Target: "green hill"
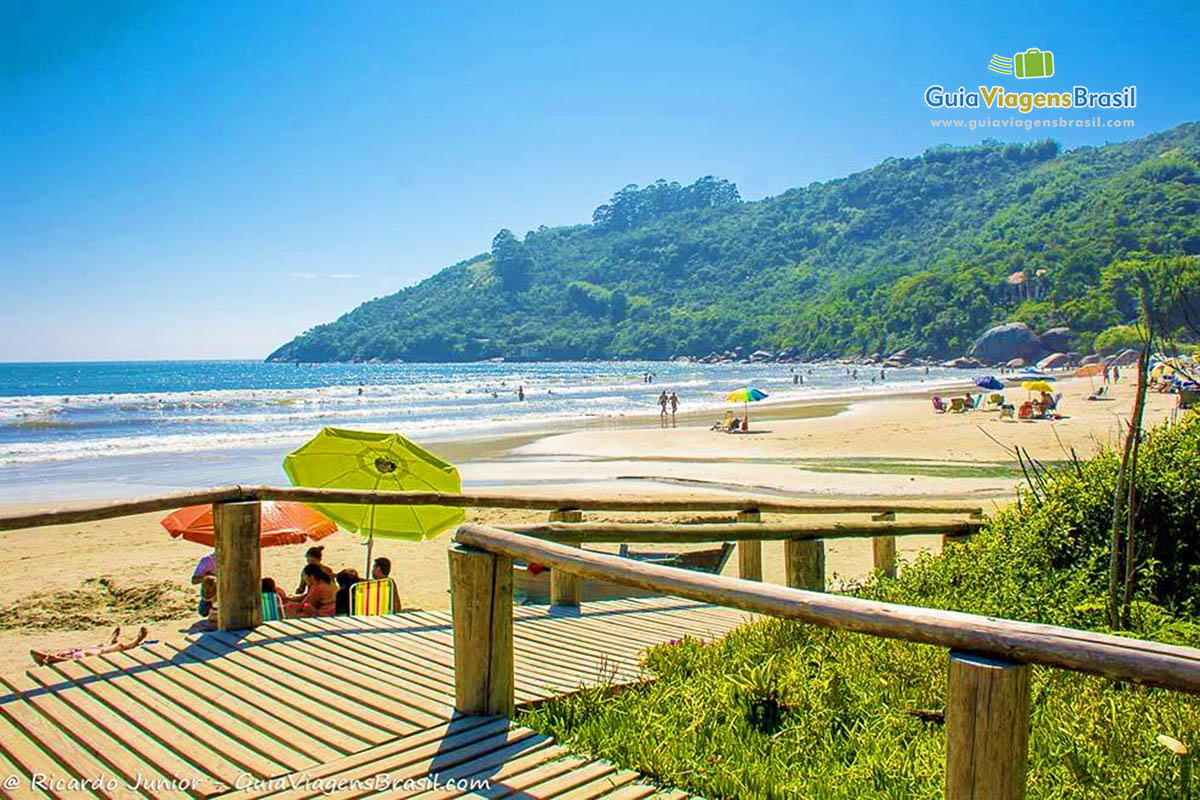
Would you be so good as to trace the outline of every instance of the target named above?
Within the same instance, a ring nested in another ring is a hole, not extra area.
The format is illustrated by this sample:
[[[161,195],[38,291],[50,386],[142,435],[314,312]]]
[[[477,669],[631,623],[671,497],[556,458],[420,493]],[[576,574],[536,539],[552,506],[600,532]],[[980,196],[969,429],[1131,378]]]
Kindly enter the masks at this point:
[[[365,303],[335,321],[307,331],[272,354],[270,360],[298,361],[540,359],[697,357],[734,348],[792,349],[806,357],[887,353],[910,346],[915,354],[937,357],[961,355],[978,334],[994,323],[1021,319],[1041,329],[1064,324],[1079,332],[1085,348],[1098,333],[1134,317],[1133,299],[1104,277],[1114,263],[1200,255],[1200,123],[1190,123],[1134,141],[1062,152],[1054,141],[933,148],[914,158],[891,158],[861,173],[744,203],[731,183],[710,177],[687,186],[661,181],[644,188],[629,185],[596,210],[592,224],[534,230],[519,239],[506,230],[497,234],[491,251],[449,267],[401,292]],[[1011,287],[1006,279],[1019,270],[1029,278],[1025,290]],[[1197,259],[1184,262],[1195,277]]]

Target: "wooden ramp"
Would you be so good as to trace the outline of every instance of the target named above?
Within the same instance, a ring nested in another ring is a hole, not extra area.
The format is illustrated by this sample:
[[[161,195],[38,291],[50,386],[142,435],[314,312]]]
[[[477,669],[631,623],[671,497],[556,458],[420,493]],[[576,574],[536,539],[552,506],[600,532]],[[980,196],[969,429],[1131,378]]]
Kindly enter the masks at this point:
[[[451,614],[417,611],[385,617],[282,621],[239,634],[216,633],[33,670],[18,680],[0,678],[0,792],[3,797],[43,797],[382,796],[648,797],[657,792],[637,775],[604,762],[570,756],[553,741],[501,718],[455,717]],[[640,598],[591,603],[570,611],[528,606],[514,608],[516,700],[520,705],[579,690],[587,685],[641,681],[640,654],[649,646],[685,636],[711,639],[751,619],[746,613],[673,598]],[[21,777],[15,785],[1,779],[10,774]],[[446,781],[468,781],[448,791]]]

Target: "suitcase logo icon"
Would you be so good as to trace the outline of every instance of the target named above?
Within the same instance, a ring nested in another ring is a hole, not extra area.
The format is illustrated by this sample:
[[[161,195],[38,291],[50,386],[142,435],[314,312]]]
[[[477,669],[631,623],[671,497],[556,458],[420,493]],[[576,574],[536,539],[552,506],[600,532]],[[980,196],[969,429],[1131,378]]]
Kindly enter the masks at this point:
[[[989,70],[1002,74],[1013,75],[1019,79],[1046,78],[1054,75],[1054,60],[1052,51],[1043,51],[1036,48],[1030,48],[1022,53],[1017,53],[1011,58],[993,54],[988,66]]]

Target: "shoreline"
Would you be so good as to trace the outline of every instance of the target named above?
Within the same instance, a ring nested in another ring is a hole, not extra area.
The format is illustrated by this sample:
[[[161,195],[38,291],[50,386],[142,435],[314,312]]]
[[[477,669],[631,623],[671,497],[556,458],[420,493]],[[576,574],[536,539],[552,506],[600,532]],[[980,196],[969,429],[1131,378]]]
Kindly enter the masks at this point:
[[[771,494],[821,501],[882,502],[912,500],[979,504],[990,514],[1007,504],[1021,478],[989,435],[1007,446],[1022,446],[1042,462],[1061,460],[1060,440],[1084,457],[1113,439],[1130,407],[1131,384],[1117,386],[1114,402],[1085,402],[1088,380],[1062,380],[1065,419],[1055,422],[1007,422],[994,413],[935,414],[927,398],[945,387],[836,402],[824,400],[751,410],[751,436],[710,432],[711,413],[694,411],[678,417],[679,428],[660,428],[654,416],[616,418],[603,425],[582,424],[515,437],[499,437],[458,445],[464,483],[543,495],[582,494],[598,498],[710,496],[729,492]],[[28,649],[70,647],[106,638],[113,625],[149,625],[152,638],[179,638],[195,620],[190,573],[205,547],[170,539],[159,523],[163,513],[5,533],[5,547],[11,566],[9,604],[0,618],[12,621],[0,626],[0,675],[29,667]],[[422,543],[377,539],[373,551],[392,560],[405,608],[447,608],[446,533]],[[827,578],[831,586],[869,575],[873,564],[870,540],[827,541]],[[321,542],[329,566],[364,568],[365,550],[360,537],[339,531]],[[264,549],[263,574],[291,585],[301,564],[306,544]],[[545,521],[545,513],[500,509],[467,509],[469,522],[497,525]],[[590,522],[699,522],[703,515],[588,512]],[[897,554],[907,562],[941,547],[938,535],[900,537]],[[769,542],[763,548],[764,580],[784,584],[783,545]],[[1148,426],[1169,418],[1174,396],[1151,395],[1146,420]],[[215,466],[214,486],[246,479],[224,464]],[[70,501],[5,504],[31,510]],[[724,574],[737,575],[737,559],[731,559]],[[786,521],[786,517],[764,514],[764,522]],[[126,484],[127,494],[146,494],[137,488]]]
[[[70,460],[33,462],[7,465],[8,479],[0,489],[0,505],[123,499],[148,494],[229,483],[287,483],[280,464],[289,448],[250,447],[184,451],[138,455],[119,455]],[[648,408],[645,413],[561,418],[536,424],[528,429],[480,436],[421,437],[418,443],[455,465],[492,463],[542,439],[583,431],[622,431],[632,429],[658,429],[659,416]],[[917,389],[906,382],[900,391],[828,391],[811,397],[759,402],[750,411],[751,420],[811,419],[845,413],[852,405],[955,391],[973,385],[966,381],[932,381],[928,388]],[[677,416],[678,425],[709,424],[720,416],[715,405],[701,409],[681,411]],[[494,486],[494,480],[476,481],[464,473],[464,486]],[[87,463],[85,476],[78,474],[83,463]]]

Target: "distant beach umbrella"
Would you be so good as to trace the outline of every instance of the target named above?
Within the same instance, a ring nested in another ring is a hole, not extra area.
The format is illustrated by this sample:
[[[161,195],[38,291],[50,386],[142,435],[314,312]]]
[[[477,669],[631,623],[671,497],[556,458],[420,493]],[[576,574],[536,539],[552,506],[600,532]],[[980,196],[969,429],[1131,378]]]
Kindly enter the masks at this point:
[[[1103,373],[1104,369],[1104,364],[1100,363],[1091,364],[1085,365],[1075,370],[1074,377],[1090,377],[1097,376]]]
[[[260,547],[269,547],[296,544],[323,539],[337,531],[338,527],[331,519],[302,503],[283,501],[265,501],[260,504]],[[160,523],[173,538],[180,538],[213,547],[215,537],[212,504],[183,508],[162,519]]]
[[[730,403],[742,402],[744,405],[744,419],[748,421],[748,403],[760,401],[768,397],[768,394],[759,389],[752,387],[743,387],[728,394],[725,398],[725,402]]]
[[[400,491],[429,491],[443,493],[461,493],[461,480],[457,468],[398,434],[325,428],[315,437],[285,457],[283,467],[293,485],[306,487]],[[464,521],[466,512],[461,508],[426,505],[384,505],[320,503],[312,505],[347,529],[367,537],[367,573],[370,569],[371,544],[375,536],[413,541],[430,539]]]
[[[974,382],[977,387],[987,390],[992,390],[997,391],[1002,390],[1006,387],[999,379],[992,375],[980,376],[975,378]]]

